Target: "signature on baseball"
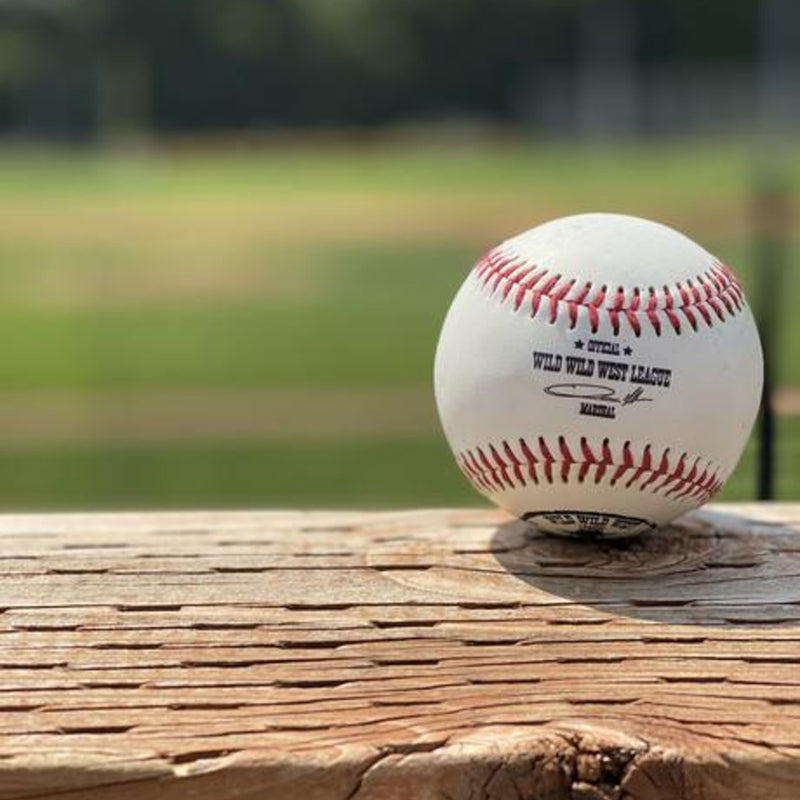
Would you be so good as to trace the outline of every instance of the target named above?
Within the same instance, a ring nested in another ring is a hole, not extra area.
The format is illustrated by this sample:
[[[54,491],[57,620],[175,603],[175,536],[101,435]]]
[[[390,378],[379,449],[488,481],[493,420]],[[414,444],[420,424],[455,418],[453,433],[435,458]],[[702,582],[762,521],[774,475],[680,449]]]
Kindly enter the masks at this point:
[[[552,396],[573,399],[590,400],[608,403],[614,403],[624,406],[630,405],[640,402],[651,402],[652,398],[643,397],[644,389],[640,387],[619,397],[614,387],[601,384],[585,383],[557,383],[545,387],[544,392]]]

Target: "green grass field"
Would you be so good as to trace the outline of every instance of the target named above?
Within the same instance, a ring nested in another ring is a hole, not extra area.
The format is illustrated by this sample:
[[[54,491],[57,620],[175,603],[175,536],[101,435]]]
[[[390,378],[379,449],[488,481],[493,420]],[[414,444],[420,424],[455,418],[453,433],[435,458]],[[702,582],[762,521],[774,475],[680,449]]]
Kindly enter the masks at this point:
[[[85,434],[81,441],[51,446],[35,435],[36,417],[14,424],[14,446],[0,453],[7,479],[0,483],[0,504],[6,508],[439,505],[479,502],[454,468],[432,415],[398,403],[396,419],[365,435],[291,436],[308,428],[308,414],[281,412],[281,437],[201,436],[193,443],[133,441],[95,423],[112,393],[192,389],[201,392],[294,388],[319,401],[314,425],[324,427],[324,391],[344,387],[356,397],[377,387],[427,391],[438,330],[451,297],[476,257],[500,239],[557,215],[590,210],[618,211],[656,218],[682,230],[731,263],[754,295],[759,288],[747,224],[751,162],[742,146],[703,143],[595,150],[510,145],[478,148],[403,147],[268,149],[256,152],[165,152],[147,157],[110,157],[9,152],[0,156],[0,324],[0,394],[36,398],[68,395],[85,403]],[[800,386],[800,316],[792,311],[800,292],[800,271],[791,273],[780,293],[785,327],[776,366],[781,383]],[[800,487],[789,466],[799,434],[795,419],[786,419],[781,430],[781,497],[797,496]],[[725,490],[725,498],[752,496],[754,447],[751,441],[744,462]],[[792,153],[786,169],[800,178],[800,153]],[[25,446],[25,425],[31,426],[31,445]]]

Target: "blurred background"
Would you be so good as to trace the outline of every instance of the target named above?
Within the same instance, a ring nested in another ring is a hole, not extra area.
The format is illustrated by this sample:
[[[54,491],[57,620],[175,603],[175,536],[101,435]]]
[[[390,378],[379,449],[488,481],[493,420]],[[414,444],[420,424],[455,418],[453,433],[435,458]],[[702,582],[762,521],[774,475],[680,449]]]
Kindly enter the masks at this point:
[[[754,436],[723,498],[798,497],[800,432],[800,281],[793,193],[800,171],[800,4],[793,0],[492,0],[0,0],[0,505],[3,509],[444,505],[481,503],[454,466],[436,419],[430,380],[434,346],[448,303],[474,261],[497,241],[555,216],[591,210],[619,211],[657,219],[680,229],[735,267],[765,322],[776,415],[765,417],[766,441]]]

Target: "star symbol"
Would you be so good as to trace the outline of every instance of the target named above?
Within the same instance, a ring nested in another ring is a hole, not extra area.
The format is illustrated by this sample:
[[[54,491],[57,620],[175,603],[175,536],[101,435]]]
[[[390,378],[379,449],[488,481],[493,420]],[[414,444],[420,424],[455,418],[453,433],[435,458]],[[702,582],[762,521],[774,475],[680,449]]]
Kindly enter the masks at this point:
[[[575,340],[574,345],[575,349],[582,350],[584,347],[584,342],[581,340]]]
[[[623,352],[625,356],[631,356],[633,351],[631,347],[629,346],[625,346],[627,347],[623,348]]]

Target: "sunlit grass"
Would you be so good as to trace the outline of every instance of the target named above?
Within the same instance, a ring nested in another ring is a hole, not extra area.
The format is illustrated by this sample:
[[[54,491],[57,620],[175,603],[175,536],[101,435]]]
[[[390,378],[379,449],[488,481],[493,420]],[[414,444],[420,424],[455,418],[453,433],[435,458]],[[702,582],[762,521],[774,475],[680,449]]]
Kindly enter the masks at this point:
[[[430,386],[433,354],[439,327],[457,286],[482,251],[501,239],[554,216],[592,210],[612,210],[652,217],[678,227],[733,265],[755,297],[761,276],[750,242],[749,211],[752,160],[746,146],[713,142],[591,149],[515,142],[488,146],[337,146],[228,151],[168,150],[135,157],[17,151],[0,154],[0,391],[85,391],[89,419],[93,393],[107,389],[295,387],[312,393],[322,387]],[[0,454],[7,480],[0,483],[0,504],[7,508],[48,507],[291,505],[445,505],[480,502],[452,465],[443,437],[434,429],[428,437],[402,442],[389,432],[373,442],[234,443],[116,449],[87,441],[86,447],[17,450]],[[776,365],[780,381],[800,385],[800,316],[793,311],[800,296],[800,270],[791,270],[776,300],[783,325]],[[799,433],[797,420],[782,422],[780,496],[798,495],[792,460]],[[753,497],[754,451],[752,444],[722,498]],[[790,151],[786,174],[800,179],[800,151]]]
[[[302,508],[326,507],[399,508],[425,506],[491,505],[471,488],[458,470],[443,437],[435,434],[427,438],[378,439],[374,441],[278,442],[150,446],[121,448],[99,447],[11,450],[0,451],[0,509],[48,508],[52,509],[131,508],[263,507]],[[777,484],[777,499],[796,499],[800,490],[796,461],[800,456],[800,418],[781,420],[781,450]],[[755,439],[748,445],[741,463],[716,500],[741,500],[754,498],[756,446]]]

